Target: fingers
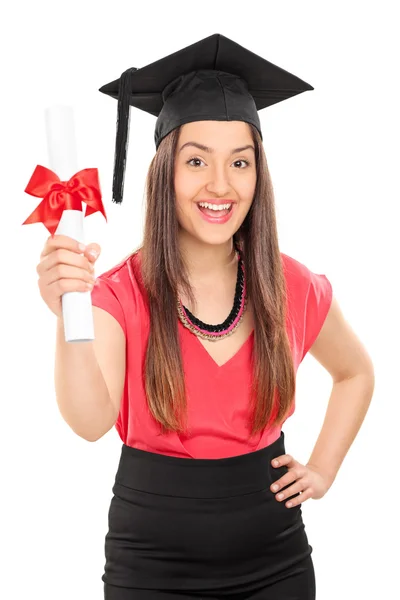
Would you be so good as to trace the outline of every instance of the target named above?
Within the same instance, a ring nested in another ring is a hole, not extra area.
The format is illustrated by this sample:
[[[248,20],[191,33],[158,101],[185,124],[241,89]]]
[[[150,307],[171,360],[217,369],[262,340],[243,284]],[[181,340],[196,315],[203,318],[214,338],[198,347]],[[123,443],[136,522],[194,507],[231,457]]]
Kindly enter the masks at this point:
[[[305,467],[293,459],[292,455],[285,454],[272,459],[271,463],[274,468],[280,468],[284,466],[288,467],[289,469],[280,479],[273,482],[270,487],[272,491],[276,492],[280,489],[285,487],[294,481],[298,480],[306,474],[307,470]],[[274,463],[278,460],[278,465]]]
[[[73,251],[63,248],[58,248],[44,256],[36,267],[37,274],[41,276],[45,275],[48,271],[52,269],[57,265],[63,264],[81,268],[82,269],[93,270],[92,263],[83,255]]]
[[[47,240],[40,256],[41,259],[45,257],[49,254],[55,250],[59,248],[64,248],[79,254],[83,252],[79,247],[79,242],[68,236],[60,235],[53,235],[55,236],[50,236]]]
[[[98,243],[92,243],[86,246],[84,250],[81,249],[78,242],[72,238],[62,235],[54,235],[47,239],[46,243],[40,256],[40,261],[36,268],[37,273],[40,277],[59,264],[65,264],[94,272],[94,262],[98,259],[101,249]],[[94,255],[89,252],[95,251]]]
[[[302,481],[298,481],[275,497],[278,502],[282,502],[290,498],[285,505],[287,508],[291,508],[300,504],[306,500],[312,497],[313,492],[311,487],[307,487]],[[279,495],[282,494],[282,496]]]
[[[271,491],[276,492],[301,478],[304,473],[300,474],[297,469],[293,468],[286,473],[279,479],[273,482],[270,487]]]
[[[286,465],[292,461],[293,457],[292,456],[288,454],[284,454],[274,458],[271,462],[272,466],[276,467],[279,466]]]
[[[58,316],[62,314],[61,296],[65,293],[71,291],[87,291],[93,288],[95,280],[94,265],[96,258],[88,254],[91,249],[97,250],[97,257],[100,251],[100,246],[94,243],[87,247],[71,237],[63,235],[51,235],[46,241],[40,257],[40,261],[36,268],[39,278],[38,283],[41,296],[52,312]]]
[[[307,483],[304,478],[298,475],[295,470],[291,470],[278,481],[271,485],[271,489],[275,494],[275,498],[278,502],[282,502],[290,498],[286,505],[289,508],[299,504],[311,495],[305,495],[305,490],[307,490]],[[281,490],[278,494],[276,490]]]
[[[74,266],[64,263],[55,264],[55,265],[42,274],[40,278],[42,285],[50,285],[56,282],[68,280],[81,280],[88,283],[94,282],[94,275],[89,268]],[[82,256],[81,259],[87,262]]]
[[[299,504],[311,496],[311,489],[305,478],[307,471],[306,467],[295,461],[291,455],[282,455],[271,460],[271,464],[275,467],[280,467],[290,465],[291,463],[297,465],[292,467],[278,480],[272,483],[270,487],[271,491],[275,493],[275,498],[278,502],[282,502],[290,498],[286,503],[287,509]],[[278,459],[279,465],[273,464]]]

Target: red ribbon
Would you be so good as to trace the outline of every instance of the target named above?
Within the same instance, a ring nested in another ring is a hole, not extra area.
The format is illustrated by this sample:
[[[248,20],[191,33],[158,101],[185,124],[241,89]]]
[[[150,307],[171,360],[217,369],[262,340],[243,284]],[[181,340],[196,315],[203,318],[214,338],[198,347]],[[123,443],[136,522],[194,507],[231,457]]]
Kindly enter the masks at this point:
[[[41,165],[37,165],[25,190],[29,194],[44,199],[23,224],[42,222],[53,236],[54,235],[64,210],[77,210],[82,211],[82,202],[87,203],[85,217],[98,211],[107,219],[102,201],[97,168],[84,169],[78,172],[67,181],[63,181],[52,171]]]

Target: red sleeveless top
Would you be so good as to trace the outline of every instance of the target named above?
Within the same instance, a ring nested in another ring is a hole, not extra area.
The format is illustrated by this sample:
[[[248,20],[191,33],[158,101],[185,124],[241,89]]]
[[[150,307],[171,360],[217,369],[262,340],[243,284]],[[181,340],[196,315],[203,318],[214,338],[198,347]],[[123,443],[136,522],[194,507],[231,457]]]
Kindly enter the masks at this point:
[[[119,413],[115,426],[121,439],[125,444],[142,450],[183,458],[221,458],[230,457],[262,449],[277,439],[282,427],[267,428],[250,438],[247,424],[252,376],[251,359],[254,333],[252,332],[234,356],[221,366],[214,361],[196,336],[185,327],[177,317],[187,393],[189,436],[171,432],[161,435],[159,422],[155,421],[147,407],[142,371],[150,325],[147,298],[140,272],[140,251],[98,276],[91,294],[93,305],[107,311],[118,321],[126,337],[126,375]],[[332,299],[332,286],[325,275],[313,273],[306,266],[285,254],[281,253],[287,286],[288,302],[287,330],[292,352],[295,371],[314,342],[326,318]],[[292,408],[287,418],[293,414],[295,407],[295,396]]]

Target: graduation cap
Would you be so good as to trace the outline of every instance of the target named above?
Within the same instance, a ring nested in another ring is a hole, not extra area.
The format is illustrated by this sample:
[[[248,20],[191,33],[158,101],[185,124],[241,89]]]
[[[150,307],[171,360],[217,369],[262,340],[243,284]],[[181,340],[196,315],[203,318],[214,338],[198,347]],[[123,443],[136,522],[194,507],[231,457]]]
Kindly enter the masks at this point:
[[[133,67],[123,72],[120,78],[102,86],[99,91],[118,100],[118,110],[112,199],[116,203],[122,203],[125,165],[129,133],[130,106],[134,106],[157,117],[154,138],[157,149],[162,139],[178,126],[188,122],[204,120],[238,120],[248,122],[257,128],[262,139],[261,125],[257,111],[303,92],[315,89],[303,80],[252,52],[221,34],[214,34],[139,69]]]

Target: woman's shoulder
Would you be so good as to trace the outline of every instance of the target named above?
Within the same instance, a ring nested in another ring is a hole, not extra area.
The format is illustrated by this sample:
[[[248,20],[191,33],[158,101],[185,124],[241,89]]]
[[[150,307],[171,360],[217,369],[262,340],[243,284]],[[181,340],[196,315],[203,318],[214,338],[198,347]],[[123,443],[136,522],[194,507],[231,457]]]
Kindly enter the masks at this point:
[[[116,264],[102,273],[99,277],[117,283],[122,283],[125,281],[136,281],[140,279],[140,249],[131,253]]]
[[[146,300],[145,295],[141,281],[137,252],[134,252],[129,255],[107,270],[97,277],[92,292],[92,301],[94,305],[104,308],[113,314],[121,317],[122,312],[126,321],[133,319],[141,313]]]
[[[143,285],[140,264],[140,249],[131,253],[116,264],[104,271],[101,275],[97,276],[95,284],[95,292],[99,295],[108,293],[116,297],[123,306],[130,307],[129,310],[134,306],[138,307],[147,302],[147,295]]]
[[[330,306],[333,295],[333,290],[331,282],[325,274],[316,272],[300,261],[288,255],[281,253],[284,266],[286,285],[289,300],[299,306],[304,310],[314,315],[311,319],[320,312],[325,315],[325,309]]]
[[[306,265],[298,260],[289,255],[285,253],[281,252],[281,256],[285,277],[288,279],[305,281],[309,280],[310,275],[310,271]]]

